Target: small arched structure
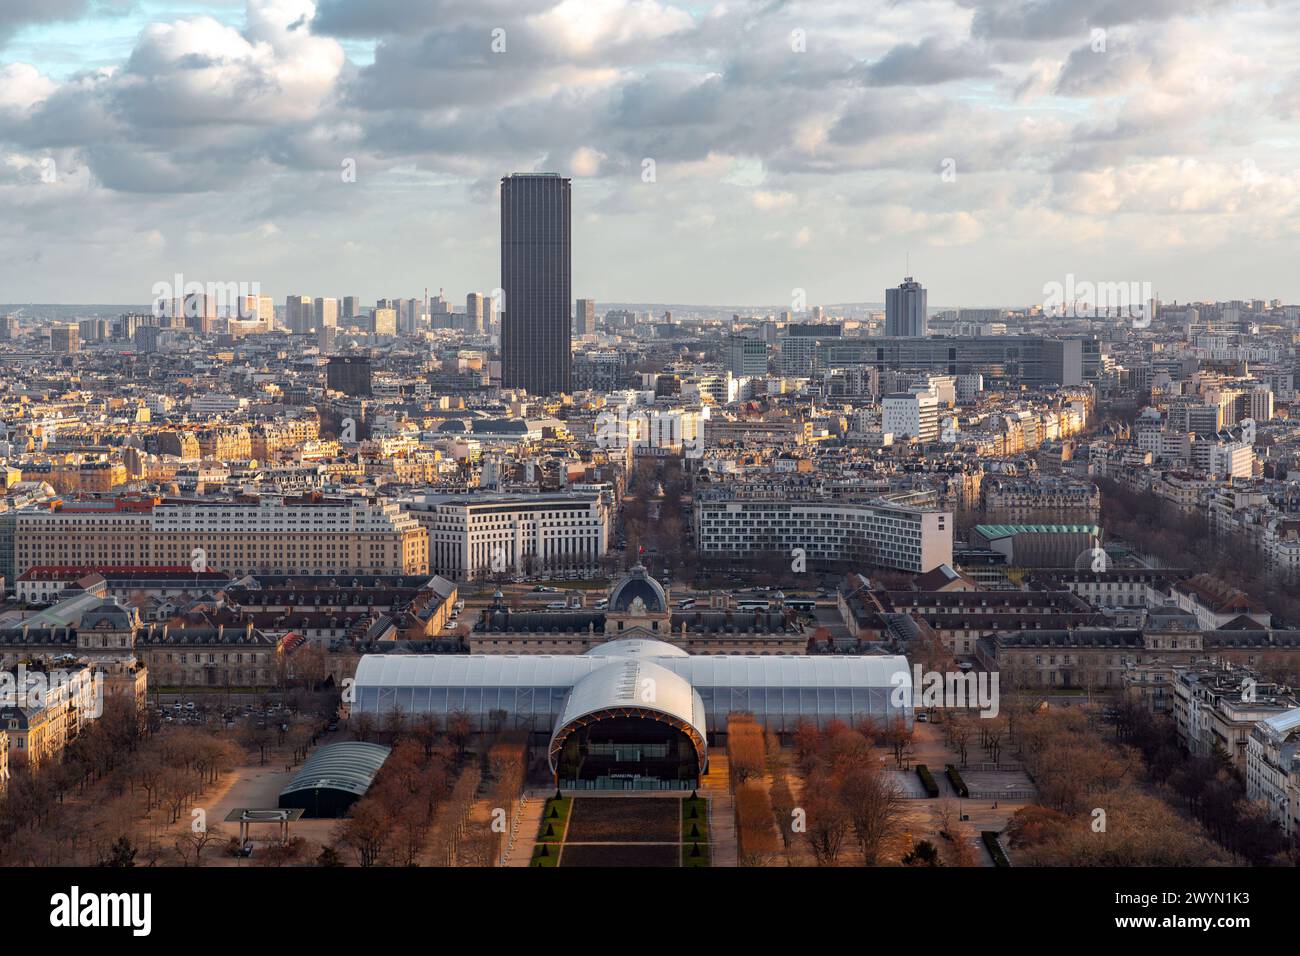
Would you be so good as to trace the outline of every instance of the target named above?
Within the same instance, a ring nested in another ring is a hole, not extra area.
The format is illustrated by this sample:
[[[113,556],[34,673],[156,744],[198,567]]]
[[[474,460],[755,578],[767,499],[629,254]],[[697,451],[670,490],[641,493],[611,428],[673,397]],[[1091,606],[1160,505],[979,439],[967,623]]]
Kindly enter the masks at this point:
[[[694,786],[707,769],[708,751],[705,711],[700,696],[685,678],[651,659],[682,654],[679,649],[659,642],[641,640],[612,642],[599,649],[609,662],[575,681],[550,739],[548,754],[551,771],[570,786],[581,785],[580,781],[594,781],[609,787],[624,779],[630,787],[644,786],[640,781],[665,786]]]
[[[345,741],[321,747],[306,760],[299,771],[279,796],[279,808],[302,808],[307,818],[342,817],[354,802],[366,793],[381,767],[391,752],[391,748],[373,743],[354,741]]]

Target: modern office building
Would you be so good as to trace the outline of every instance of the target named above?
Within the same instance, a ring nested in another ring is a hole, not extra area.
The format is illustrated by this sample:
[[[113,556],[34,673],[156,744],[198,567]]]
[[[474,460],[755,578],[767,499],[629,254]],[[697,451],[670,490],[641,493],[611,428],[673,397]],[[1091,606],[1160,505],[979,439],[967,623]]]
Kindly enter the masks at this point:
[[[826,339],[834,340],[842,337],[842,326],[826,324],[821,325],[792,323],[786,326],[785,333],[780,342],[780,371],[787,375],[808,375],[818,370],[821,366],[820,357],[824,352],[820,344]]]
[[[353,397],[369,397],[372,393],[372,372],[371,361],[368,356],[333,356],[328,359],[327,372],[327,387]]]
[[[580,336],[595,333],[595,300],[581,298],[576,301],[574,324],[574,336]]]
[[[398,327],[397,313],[395,309],[384,307],[375,307],[370,314],[370,332],[374,335],[396,335]]]
[[[882,400],[882,432],[891,434],[897,439],[911,438],[921,442],[933,442],[939,439],[938,398],[932,392],[919,391],[886,395]]]
[[[481,293],[471,292],[467,294],[466,305],[466,322],[468,331],[479,333],[487,332],[487,309],[485,297]]]
[[[501,180],[501,287],[504,291],[504,313],[501,332],[502,386],[523,389],[536,396],[571,392],[571,181],[556,174],[515,174]]]
[[[882,567],[922,573],[952,562],[953,522],[951,513],[891,498],[859,503],[841,501],[750,498],[725,490],[702,494],[695,504],[695,533],[698,553],[705,559],[756,558],[775,555],[790,556],[800,549],[806,561],[860,567]]]
[[[336,328],[338,324],[338,300],[330,297],[317,297],[313,304],[313,312],[314,328],[318,331],[327,328]]]
[[[51,351],[57,354],[67,354],[79,351],[80,343],[80,335],[78,326],[68,324],[53,325],[50,330],[50,341]]]
[[[434,573],[456,580],[484,580],[498,573],[511,576],[556,571],[595,572],[608,547],[611,517],[608,501],[598,493],[566,493],[543,495],[510,494],[426,496],[403,503],[404,512],[428,530],[429,560]]]
[[[924,371],[944,375],[981,375],[986,387],[1051,387],[1080,385],[1083,381],[1083,342],[1079,339],[1056,339],[1037,336],[945,337],[895,337],[830,339],[821,341],[820,367],[831,369],[871,365],[881,371],[894,370]]]
[[[768,372],[768,344],[761,339],[733,335],[728,340],[728,370],[737,378],[766,376]]]
[[[916,337],[925,337],[928,331],[927,291],[909,275],[898,288],[886,289],[886,323],[885,332],[887,336]]]
[[[315,316],[313,299],[308,296],[292,295],[286,298],[285,325],[289,333],[300,334],[305,334],[315,329]]]

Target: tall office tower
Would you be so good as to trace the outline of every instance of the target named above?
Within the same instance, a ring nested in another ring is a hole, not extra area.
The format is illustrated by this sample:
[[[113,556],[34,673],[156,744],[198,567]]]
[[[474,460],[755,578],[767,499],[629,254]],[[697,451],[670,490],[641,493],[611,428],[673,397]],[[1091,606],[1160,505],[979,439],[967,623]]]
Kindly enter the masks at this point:
[[[504,292],[501,343],[503,387],[524,388],[531,394],[539,396],[571,391],[571,180],[553,173],[532,175],[518,174],[501,179],[501,287]]]
[[[424,310],[423,300],[418,298],[397,299],[398,329],[399,333],[406,334],[414,333],[421,327]]]
[[[271,331],[274,327],[274,303],[270,296],[248,295],[240,295],[237,301],[237,315],[229,317],[240,325],[239,332],[244,333],[252,331]],[[235,326],[232,322],[229,331],[236,332]]]
[[[898,288],[886,289],[886,317],[885,336],[923,337],[928,334],[927,301],[927,291],[909,275]]]
[[[187,293],[183,299],[181,315],[184,319],[184,326],[195,331],[205,334],[210,334],[215,330],[217,315],[217,306],[216,297],[202,293]]]
[[[7,314],[0,317],[0,340],[11,341],[17,338],[19,333],[19,320],[17,314]]]
[[[370,330],[373,335],[397,335],[397,314],[395,309],[377,307],[371,311],[370,322]]]
[[[481,333],[487,330],[487,316],[484,296],[480,293],[472,292],[467,295],[466,308],[468,331]]]
[[[581,336],[595,333],[595,300],[585,299],[576,299],[574,327],[574,336]]]
[[[50,336],[51,352],[65,354],[79,351],[79,331],[76,325],[55,325],[51,327]]]
[[[100,343],[108,340],[108,321],[100,318],[91,318],[78,321],[79,342],[86,343]]]
[[[441,289],[437,295],[429,299],[428,310],[430,328],[439,329],[453,328],[453,310],[450,304],[446,299]]]
[[[370,397],[372,393],[372,372],[371,361],[368,356],[334,356],[329,358],[327,366],[327,387],[353,397]]]
[[[305,296],[292,295],[287,297],[285,319],[286,327],[291,334],[305,334],[309,332],[315,327],[314,304],[311,297]]]
[[[344,296],[341,301],[341,313],[340,318],[351,319],[356,319],[361,316],[360,307],[360,299],[356,296]]]
[[[316,333],[318,347],[322,353],[332,352],[336,348],[337,325],[326,325],[318,328]]]
[[[325,328],[336,328],[338,323],[338,299],[318,297],[314,300],[313,309],[314,328],[319,331]]]
[[[134,340],[136,331],[139,327],[158,325],[158,319],[155,315],[148,313],[125,313],[119,318],[114,337],[118,340],[130,342]]]

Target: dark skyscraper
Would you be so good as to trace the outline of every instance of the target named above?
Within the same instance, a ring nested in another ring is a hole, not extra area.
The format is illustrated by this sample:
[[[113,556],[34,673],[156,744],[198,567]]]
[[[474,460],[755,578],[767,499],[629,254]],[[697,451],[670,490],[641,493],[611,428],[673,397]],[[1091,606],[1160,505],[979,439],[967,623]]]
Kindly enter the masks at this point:
[[[501,285],[504,295],[501,329],[502,383],[505,387],[520,387],[537,396],[571,391],[571,181],[556,174],[518,174],[501,179]]]
[[[327,370],[327,387],[353,397],[371,397],[372,371],[369,357],[357,356],[333,356],[328,359]]]
[[[885,334],[889,336],[912,337],[925,337],[928,331],[927,294],[925,289],[909,275],[898,288],[886,289],[886,319]]]

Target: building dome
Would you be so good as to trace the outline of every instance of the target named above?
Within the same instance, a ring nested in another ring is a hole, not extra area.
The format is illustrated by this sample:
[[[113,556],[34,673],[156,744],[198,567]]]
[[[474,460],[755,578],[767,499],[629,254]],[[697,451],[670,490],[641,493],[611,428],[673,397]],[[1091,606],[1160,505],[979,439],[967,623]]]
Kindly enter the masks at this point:
[[[658,614],[667,612],[667,598],[661,585],[650,576],[643,565],[638,564],[630,570],[628,574],[611,592],[609,600],[609,611],[615,613],[626,613],[635,610],[641,613]]]

